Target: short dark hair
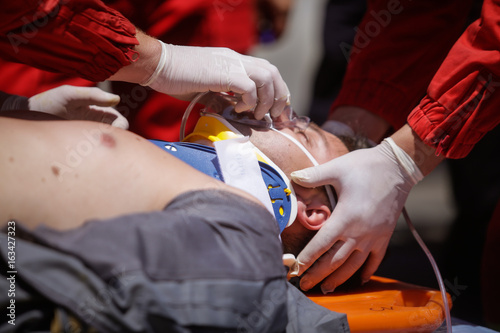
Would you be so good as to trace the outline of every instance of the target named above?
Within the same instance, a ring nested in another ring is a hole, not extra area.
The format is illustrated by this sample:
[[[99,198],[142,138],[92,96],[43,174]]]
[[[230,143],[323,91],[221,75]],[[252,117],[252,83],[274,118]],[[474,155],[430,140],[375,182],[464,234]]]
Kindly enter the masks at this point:
[[[341,142],[345,145],[349,152],[359,149],[369,148],[373,147],[369,140],[365,137],[360,135],[354,135],[352,136],[337,136]]]

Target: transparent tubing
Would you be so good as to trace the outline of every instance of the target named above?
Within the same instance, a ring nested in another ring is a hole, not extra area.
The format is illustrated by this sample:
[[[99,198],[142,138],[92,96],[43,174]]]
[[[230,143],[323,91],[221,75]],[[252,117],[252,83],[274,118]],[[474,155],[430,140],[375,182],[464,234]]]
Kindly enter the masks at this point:
[[[180,141],[183,141],[185,137],[185,128],[189,117],[193,108],[198,102],[207,92],[201,92],[196,95],[191,102],[185,111],[182,118],[181,123],[180,131],[179,135]]]
[[[448,333],[452,333],[452,325],[451,320],[450,309],[447,296],[445,287],[438,267],[431,253],[423,241],[413,225],[405,207],[404,206],[402,212],[408,226],[414,237],[424,252],[427,256],[430,262],[436,276],[442,296],[444,307],[446,323]]]

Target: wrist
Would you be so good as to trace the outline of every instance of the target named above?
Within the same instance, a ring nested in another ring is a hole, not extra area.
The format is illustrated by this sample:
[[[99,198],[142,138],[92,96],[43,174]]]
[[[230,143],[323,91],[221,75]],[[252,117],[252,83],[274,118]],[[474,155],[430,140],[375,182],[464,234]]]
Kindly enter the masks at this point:
[[[336,108],[330,116],[329,120],[339,121],[350,127],[355,133],[363,136],[377,143],[383,139],[391,127],[389,123],[379,116],[360,107],[348,105],[344,105]]]
[[[445,159],[443,156],[436,156],[436,148],[426,145],[411,128],[407,123],[399,130],[391,136],[394,141],[401,149],[405,151],[418,167],[424,176],[428,174]]]
[[[122,68],[108,79],[111,81],[122,81],[134,83],[142,83],[147,81],[152,76],[156,69],[161,58],[162,46],[161,41],[157,40],[157,39],[147,35],[143,31],[137,30],[136,37],[139,43],[135,48],[139,55],[138,60]]]
[[[421,171],[412,158],[402,149],[397,145],[391,137],[389,137],[384,139],[381,145],[386,144],[389,146],[401,169],[404,170],[405,176],[405,180],[413,186],[423,179],[423,175]]]
[[[160,41],[159,40],[161,47],[161,52],[159,60],[156,67],[154,71],[149,77],[148,79],[142,82],[140,82],[141,85],[146,86],[151,86],[151,84],[155,82],[158,77],[165,66],[167,61],[167,48],[166,44]]]

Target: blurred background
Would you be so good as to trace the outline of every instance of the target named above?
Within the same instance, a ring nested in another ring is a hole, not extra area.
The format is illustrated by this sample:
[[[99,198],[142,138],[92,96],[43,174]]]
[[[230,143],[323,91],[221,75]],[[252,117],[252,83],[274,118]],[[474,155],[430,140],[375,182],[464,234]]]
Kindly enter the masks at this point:
[[[308,114],[310,106],[316,72],[320,63],[323,52],[322,38],[323,32],[323,26],[325,18],[326,0],[317,0],[313,1],[301,0],[292,0],[291,12],[289,13],[285,28],[279,39],[265,44],[256,45],[250,54],[260,57],[265,58],[278,67],[289,88],[291,93],[292,105],[295,111],[300,114]]]

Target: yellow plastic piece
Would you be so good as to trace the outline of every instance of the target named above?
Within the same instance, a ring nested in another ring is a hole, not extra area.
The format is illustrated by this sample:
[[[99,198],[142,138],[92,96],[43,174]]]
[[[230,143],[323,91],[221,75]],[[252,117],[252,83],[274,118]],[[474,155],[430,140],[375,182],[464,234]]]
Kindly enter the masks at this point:
[[[241,135],[235,133],[217,118],[209,116],[201,116],[198,121],[192,133],[185,137],[183,142],[197,142],[205,140],[212,142],[225,140],[235,138],[241,137]],[[269,164],[261,155],[256,152],[257,160],[264,163]],[[291,193],[291,190],[287,188],[283,189],[288,197]],[[280,214],[284,215],[283,207],[280,207]],[[273,187],[269,184],[268,190]],[[274,205],[275,200],[271,200]]]
[[[386,278],[373,276],[369,282],[363,286],[345,293],[341,292],[335,292],[331,295],[315,294],[309,293],[308,297],[316,303],[333,311],[347,314],[347,318],[351,332],[368,332],[372,333],[381,332],[434,332],[445,320],[443,300],[439,291]],[[447,294],[450,305],[452,299]]]
[[[202,116],[198,121],[192,133],[185,137],[183,141],[186,142],[195,142],[201,140],[208,140],[212,142],[235,138],[241,137],[232,131],[220,121],[214,117],[206,116]]]
[[[212,142],[235,138],[241,137],[242,136],[235,133],[221,122],[221,121],[214,117],[208,116],[201,116],[198,121],[192,133],[188,135],[184,138],[183,142],[190,142],[192,143],[205,140]],[[260,154],[256,153],[258,161],[269,164]]]

